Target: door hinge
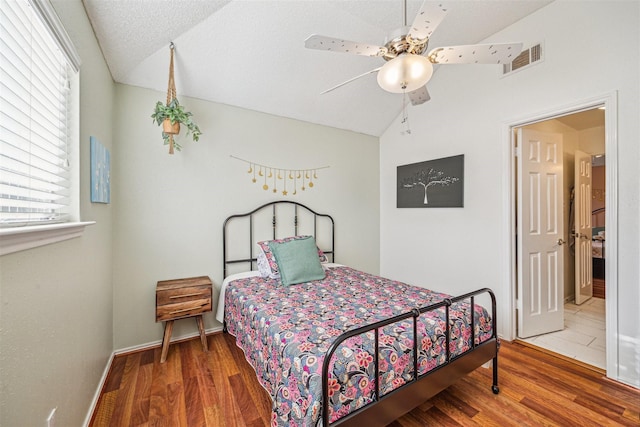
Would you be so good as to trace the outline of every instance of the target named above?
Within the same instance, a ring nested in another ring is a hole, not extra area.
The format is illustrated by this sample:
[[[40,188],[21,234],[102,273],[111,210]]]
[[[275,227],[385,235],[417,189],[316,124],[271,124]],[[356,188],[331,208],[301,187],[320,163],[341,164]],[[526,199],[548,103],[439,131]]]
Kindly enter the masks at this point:
[[[517,299],[516,302],[516,309],[518,310],[522,310],[523,306],[522,305],[522,301],[521,299]]]
[[[514,147],[514,155],[515,157],[519,157],[520,155],[520,147],[518,146],[516,147]]]

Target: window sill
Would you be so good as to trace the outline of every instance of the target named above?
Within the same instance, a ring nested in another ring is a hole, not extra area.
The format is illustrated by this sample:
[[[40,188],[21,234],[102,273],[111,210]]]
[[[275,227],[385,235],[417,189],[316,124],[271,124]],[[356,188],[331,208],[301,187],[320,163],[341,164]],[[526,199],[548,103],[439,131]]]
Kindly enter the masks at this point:
[[[87,221],[85,222],[74,222],[35,226],[30,226],[0,229],[0,256],[20,251],[34,248],[78,237],[82,235],[86,226],[95,224],[95,221]]]

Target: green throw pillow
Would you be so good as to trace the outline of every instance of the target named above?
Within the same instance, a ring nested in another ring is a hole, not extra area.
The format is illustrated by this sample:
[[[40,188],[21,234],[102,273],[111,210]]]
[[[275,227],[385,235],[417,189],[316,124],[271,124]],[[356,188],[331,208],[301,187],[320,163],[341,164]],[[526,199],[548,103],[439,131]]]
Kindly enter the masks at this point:
[[[312,237],[302,239],[298,239],[280,243],[270,242],[269,246],[275,258],[280,274],[283,285],[285,286],[317,280],[325,278],[325,273],[321,265],[318,255],[318,250],[315,241]]]

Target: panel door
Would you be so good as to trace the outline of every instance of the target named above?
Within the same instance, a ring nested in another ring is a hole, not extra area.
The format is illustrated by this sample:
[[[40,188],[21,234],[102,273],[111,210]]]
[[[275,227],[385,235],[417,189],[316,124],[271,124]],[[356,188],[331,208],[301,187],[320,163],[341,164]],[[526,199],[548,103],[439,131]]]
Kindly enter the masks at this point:
[[[574,212],[575,234],[575,300],[576,304],[582,304],[593,296],[592,244],[592,170],[591,155],[587,153],[577,150],[575,153],[575,198],[574,202],[575,206]]]
[[[518,246],[518,336],[524,338],[560,330],[564,327],[564,309],[563,305],[564,283],[564,252],[562,247],[564,243],[563,200],[563,154],[562,135],[536,131],[520,128],[518,132],[519,153],[518,158]]]

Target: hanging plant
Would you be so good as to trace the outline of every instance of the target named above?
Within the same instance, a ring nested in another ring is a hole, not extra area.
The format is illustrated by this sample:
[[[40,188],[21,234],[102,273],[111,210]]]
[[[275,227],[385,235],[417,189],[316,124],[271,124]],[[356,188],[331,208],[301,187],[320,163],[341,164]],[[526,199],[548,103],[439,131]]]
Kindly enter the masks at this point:
[[[180,151],[182,147],[177,141],[173,140],[173,136],[179,133],[181,124],[187,128],[186,137],[191,133],[193,141],[197,142],[201,134],[200,130],[196,123],[193,121],[191,112],[186,112],[183,107],[179,102],[177,98],[174,98],[166,105],[160,101],[157,102],[154,112],[151,116],[154,122],[163,126],[162,136],[165,144],[170,146],[169,154],[173,154],[173,148]]]
[[[200,130],[196,123],[193,121],[191,112],[186,112],[177,99],[174,77],[173,56],[174,44],[170,43],[170,50],[169,82],[168,87],[166,105],[159,101],[157,102],[154,112],[151,116],[154,122],[163,126],[163,130],[162,135],[165,145],[169,145],[169,154],[174,154],[174,146],[179,152],[181,149],[181,145],[174,141],[174,135],[179,134],[181,124],[187,128],[187,137],[191,132],[193,141],[197,142],[201,134]]]

